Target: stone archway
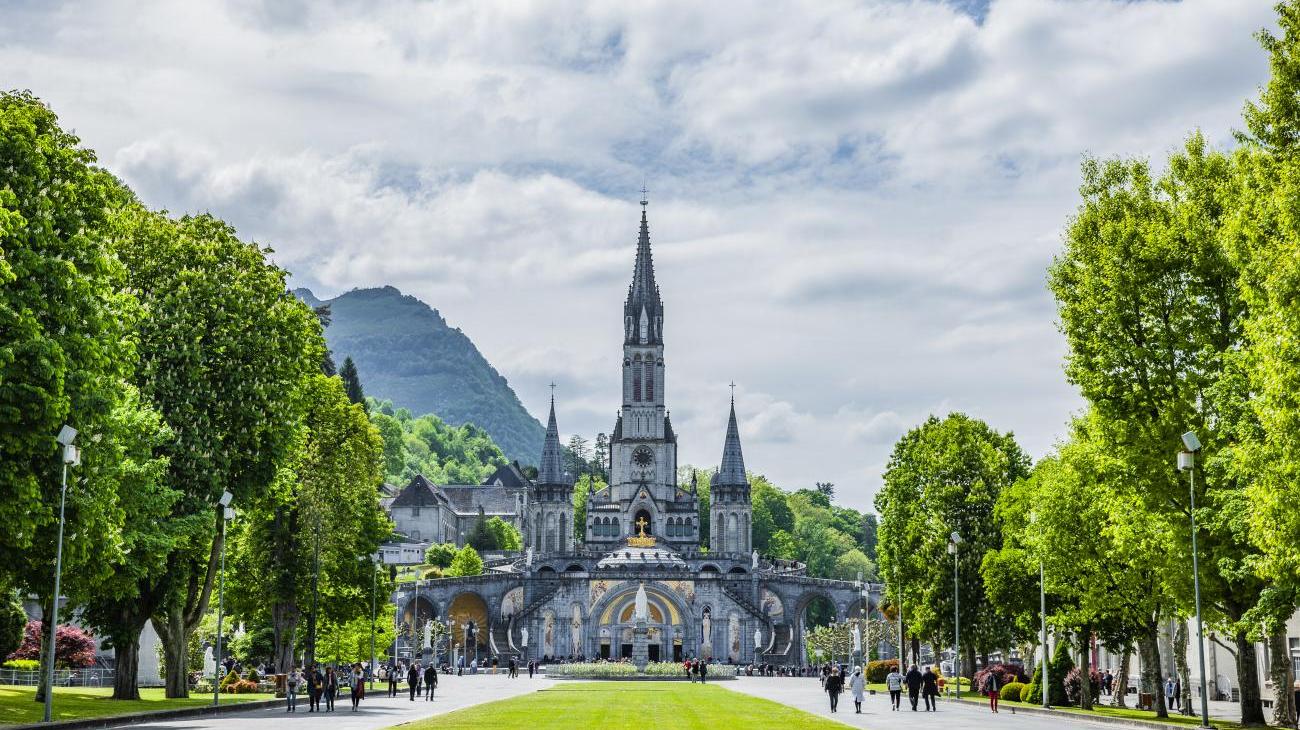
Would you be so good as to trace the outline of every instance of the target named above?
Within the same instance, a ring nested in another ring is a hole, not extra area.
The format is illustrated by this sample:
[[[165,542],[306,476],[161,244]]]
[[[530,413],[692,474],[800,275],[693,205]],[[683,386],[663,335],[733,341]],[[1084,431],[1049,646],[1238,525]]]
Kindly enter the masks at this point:
[[[485,656],[488,646],[490,624],[486,600],[476,592],[464,591],[455,595],[448,605],[448,617],[452,622],[451,638],[452,646],[469,659]]]
[[[641,584],[646,587],[649,636],[649,653],[651,661],[679,661],[689,650],[692,632],[692,619],[687,607],[671,587],[657,582],[627,581],[599,598],[592,606],[588,621],[595,644],[587,644],[593,657],[612,659],[630,657],[632,648],[632,630],[636,624],[634,612],[635,597]]]

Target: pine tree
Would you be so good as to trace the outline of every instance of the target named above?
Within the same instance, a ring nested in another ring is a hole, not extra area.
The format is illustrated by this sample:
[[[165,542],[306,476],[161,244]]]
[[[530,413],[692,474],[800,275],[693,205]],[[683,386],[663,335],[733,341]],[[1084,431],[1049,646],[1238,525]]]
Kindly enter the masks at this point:
[[[1051,662],[1050,683],[1048,690],[1048,696],[1051,705],[1061,707],[1067,706],[1071,704],[1068,698],[1065,687],[1065,678],[1075,667],[1069,642],[1061,640],[1057,645]]]
[[[363,389],[355,363],[350,356],[345,359],[339,372],[339,376],[343,382],[346,394],[350,402],[366,407],[366,401]]]

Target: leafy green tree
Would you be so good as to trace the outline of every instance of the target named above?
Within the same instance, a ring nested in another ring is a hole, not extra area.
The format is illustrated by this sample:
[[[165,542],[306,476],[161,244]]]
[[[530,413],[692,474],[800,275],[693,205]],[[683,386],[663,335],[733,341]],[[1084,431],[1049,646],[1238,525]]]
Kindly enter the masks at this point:
[[[497,535],[490,529],[487,519],[480,507],[479,515],[466,540],[466,544],[474,548],[479,553],[494,551],[500,549],[497,539]]]
[[[0,605],[0,657],[7,657],[18,649],[22,644],[28,618],[19,599],[13,591],[6,591]]]
[[[512,524],[502,519],[498,516],[494,516],[486,521],[487,530],[491,533],[497,550],[518,551],[522,549],[522,536],[519,530]]]
[[[114,557],[120,547],[116,537],[123,516],[117,508],[110,456],[119,434],[109,431],[114,412],[120,405],[135,359],[130,327],[140,311],[121,285],[125,272],[111,250],[111,212],[130,203],[130,193],[96,165],[94,153],[80,146],[78,138],[60,128],[56,114],[29,92],[0,92],[0,333],[0,524],[0,582],[36,595],[45,617],[53,606],[51,576],[57,534],[62,462],[55,436],[65,423],[81,431],[82,465],[69,473],[67,534],[104,535],[102,546],[88,540],[65,540],[64,592],[74,604],[105,576],[100,557]],[[43,685],[35,697],[43,700]]]
[[[439,568],[446,568],[450,566],[457,552],[455,545],[450,543],[436,543],[431,545],[426,551],[425,559],[426,563]]]
[[[479,575],[483,572],[483,562],[477,551],[471,545],[464,545],[457,553],[446,573],[447,577],[463,577]]]
[[[788,534],[794,530],[794,514],[788,505],[788,496],[762,475],[750,474],[752,514],[752,536],[754,547],[762,554],[773,554],[772,538],[777,531],[784,531]]]
[[[1011,435],[998,433],[981,421],[956,413],[941,419],[932,416],[896,443],[884,479],[884,487],[876,496],[876,509],[881,516],[879,556],[882,573],[890,579],[896,566],[903,586],[903,606],[913,625],[913,635],[933,637],[938,644],[953,636],[953,558],[946,552],[951,532],[962,537],[957,554],[964,662],[968,675],[974,672],[976,650],[986,656],[990,648],[1008,646],[1013,638],[1007,617],[987,599],[979,569],[986,553],[1000,549],[1003,534],[993,511],[1000,492],[1029,473],[1029,461]]]
[[[351,357],[346,357],[342,366],[339,370],[338,374],[342,382],[349,401],[355,404],[359,404],[368,409],[368,404],[356,366]]]
[[[877,577],[875,564],[859,549],[855,547],[836,558],[830,577],[850,581],[858,579],[859,574],[864,581],[875,581]]]

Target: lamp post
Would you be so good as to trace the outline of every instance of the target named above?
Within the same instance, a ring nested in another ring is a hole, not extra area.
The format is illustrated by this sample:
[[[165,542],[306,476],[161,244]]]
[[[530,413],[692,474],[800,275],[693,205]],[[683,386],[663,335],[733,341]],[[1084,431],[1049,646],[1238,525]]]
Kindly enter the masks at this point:
[[[900,674],[904,673],[904,662],[905,654],[904,647],[903,614],[902,589],[899,579],[899,573],[897,560],[895,560],[895,567],[896,606],[897,616],[898,642],[898,669]]]
[[[56,566],[51,614],[47,671],[47,685],[44,700],[43,722],[50,722],[52,715],[52,700],[54,685],[54,671],[56,656],[59,599],[61,590],[61,559],[65,520],[65,514],[68,467],[80,465],[80,450],[74,443],[78,432],[70,426],[64,424],[55,440],[62,446],[62,473],[59,524],[56,552]]]
[[[235,515],[235,511],[230,505],[233,499],[233,494],[226,489],[219,500],[219,505],[223,512],[220,559],[220,569],[218,585],[218,619],[217,623],[213,695],[213,705],[217,706],[219,702],[221,673],[222,647],[222,630],[224,614],[224,581],[225,551],[226,543],[225,539],[226,527]]]
[[[1186,450],[1178,454],[1177,463],[1180,470],[1188,472],[1190,505],[1191,540],[1197,632],[1196,632],[1200,671],[1200,692],[1202,723],[1200,727],[1207,728],[1211,727],[1208,721],[1208,689],[1206,675],[1200,588],[1197,549],[1197,532],[1195,518],[1195,455],[1201,448],[1201,443],[1194,432],[1188,430],[1181,438]]]
[[[956,682],[956,696],[959,700],[961,696],[961,684],[962,676],[961,672],[960,643],[959,608],[958,553],[958,547],[962,540],[961,536],[953,530],[948,543],[948,552],[953,556],[954,566],[954,673]]]
[[[1048,654],[1044,573],[1044,565],[1040,560],[1040,608],[1041,630],[1041,642],[1043,655],[1042,666],[1043,686],[1042,699],[1042,706],[1047,709],[1051,708],[1048,689],[1050,687]]]
[[[370,626],[370,635],[371,655],[368,675],[369,689],[373,691],[374,676],[377,670],[376,663],[376,636],[377,606],[376,602],[378,565],[380,560],[380,553],[376,552],[370,556],[372,577],[372,612]]]

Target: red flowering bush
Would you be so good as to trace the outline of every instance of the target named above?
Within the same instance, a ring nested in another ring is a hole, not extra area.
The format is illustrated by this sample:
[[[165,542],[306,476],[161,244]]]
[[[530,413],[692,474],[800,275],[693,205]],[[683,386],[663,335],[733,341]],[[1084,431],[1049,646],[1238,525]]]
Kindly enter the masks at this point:
[[[1074,668],[1065,677],[1064,684],[1067,697],[1071,705],[1078,706],[1082,695],[1082,686],[1079,668]],[[1099,702],[1102,678],[1100,674],[1094,669],[1090,669],[1090,693],[1094,703]]]
[[[59,625],[56,634],[56,667],[65,669],[88,667],[94,664],[96,643],[92,635],[82,629],[68,625]],[[19,648],[6,658],[40,660],[43,628],[43,621],[29,621],[26,626],[23,641]]]
[[[998,688],[1003,687],[1011,683],[1021,683],[1025,681],[1023,669],[1019,664],[998,664],[988,665],[976,673],[972,686],[976,691],[983,692],[986,680],[990,673],[996,673],[998,677]]]

